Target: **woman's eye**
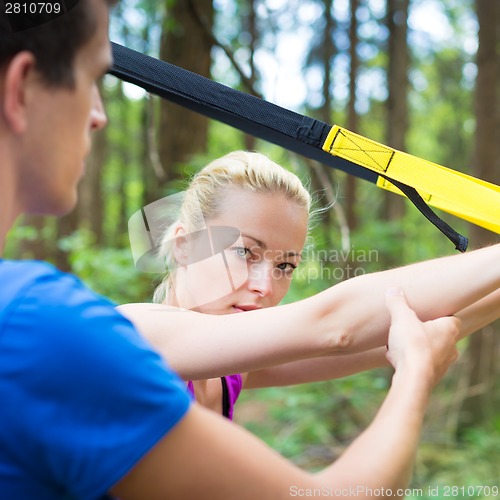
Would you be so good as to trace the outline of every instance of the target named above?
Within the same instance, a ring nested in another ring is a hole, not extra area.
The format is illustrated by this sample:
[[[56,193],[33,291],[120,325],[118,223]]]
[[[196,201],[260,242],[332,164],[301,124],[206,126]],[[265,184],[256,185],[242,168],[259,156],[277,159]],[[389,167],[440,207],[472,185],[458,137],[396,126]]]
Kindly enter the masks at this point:
[[[296,265],[289,262],[285,262],[277,265],[277,268],[283,271],[287,272],[291,274],[295,270],[297,266]]]
[[[249,256],[250,255],[250,251],[248,248],[244,247],[234,247],[233,250],[238,256],[244,258]]]

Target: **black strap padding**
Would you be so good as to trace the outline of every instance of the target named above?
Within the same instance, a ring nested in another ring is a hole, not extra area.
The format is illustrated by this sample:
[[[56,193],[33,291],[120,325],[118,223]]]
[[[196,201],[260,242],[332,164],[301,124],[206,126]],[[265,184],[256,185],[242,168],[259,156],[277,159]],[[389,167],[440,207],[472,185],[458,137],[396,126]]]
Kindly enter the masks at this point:
[[[378,177],[375,173],[341,158],[333,156],[320,149],[331,127],[323,122],[291,111],[254,96],[236,90],[184,69],[112,42],[114,63],[110,73],[125,81],[137,85],[154,94],[213,119],[227,124],[252,135],[281,146],[302,155],[369,181],[375,183]]]
[[[114,64],[109,73],[142,88],[151,93],[211,118],[311,159],[371,182],[377,183],[378,174],[354,163],[326,152],[321,149],[332,126],[323,122],[291,111],[257,97],[239,91],[174,65],[146,55],[116,43],[112,42]],[[397,186],[415,205],[421,213],[453,242],[458,250],[465,251],[468,242],[466,238],[455,231],[429,208],[414,188],[385,177]]]

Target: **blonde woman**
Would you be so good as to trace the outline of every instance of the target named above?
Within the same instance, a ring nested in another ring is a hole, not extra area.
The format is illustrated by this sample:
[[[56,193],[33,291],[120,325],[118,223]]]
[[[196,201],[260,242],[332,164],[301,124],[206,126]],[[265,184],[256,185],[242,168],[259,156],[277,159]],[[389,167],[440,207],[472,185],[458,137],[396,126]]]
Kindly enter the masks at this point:
[[[462,337],[497,318],[499,309],[500,262],[498,246],[353,278],[305,300],[277,307],[288,291],[295,268],[299,265],[308,230],[312,199],[298,177],[259,153],[236,151],[212,162],[195,175],[186,192],[179,219],[167,231],[160,246],[160,255],[172,269],[155,292],[155,304],[129,304],[120,307],[121,312],[130,318],[188,384],[189,389],[201,404],[232,419],[234,405],[241,389],[289,385],[336,378],[388,364],[386,350],[390,320],[384,301],[384,291],[393,284],[403,289],[410,305],[423,322],[452,314],[462,319]],[[206,248],[223,248],[218,261]]]

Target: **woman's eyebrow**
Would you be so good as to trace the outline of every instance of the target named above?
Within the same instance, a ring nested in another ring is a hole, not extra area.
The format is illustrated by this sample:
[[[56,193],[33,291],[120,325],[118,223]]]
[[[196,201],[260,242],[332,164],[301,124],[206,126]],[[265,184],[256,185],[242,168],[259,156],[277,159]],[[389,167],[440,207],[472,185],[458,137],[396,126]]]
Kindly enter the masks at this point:
[[[241,236],[244,237],[254,240],[256,244],[264,250],[268,249],[267,248],[267,245],[262,241],[254,237],[247,234],[241,233]]]
[[[247,238],[252,239],[257,245],[259,247],[265,250],[267,249],[267,245],[262,241],[252,236],[247,234],[241,233],[241,236]],[[283,255],[285,257],[296,257],[301,258],[302,256],[301,252],[295,252],[297,251],[289,250],[291,251],[284,252]]]

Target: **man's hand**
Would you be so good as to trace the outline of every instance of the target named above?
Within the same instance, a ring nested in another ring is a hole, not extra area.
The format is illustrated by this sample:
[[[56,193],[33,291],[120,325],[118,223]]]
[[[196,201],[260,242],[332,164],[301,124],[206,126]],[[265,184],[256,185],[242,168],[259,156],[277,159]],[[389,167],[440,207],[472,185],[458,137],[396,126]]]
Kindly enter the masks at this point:
[[[460,320],[454,317],[444,317],[422,323],[408,304],[402,290],[398,288],[389,288],[386,293],[386,304],[391,316],[391,325],[389,334],[387,358],[396,370],[420,370],[431,388],[440,380],[450,366],[458,358],[458,352],[455,345],[459,337]]]

